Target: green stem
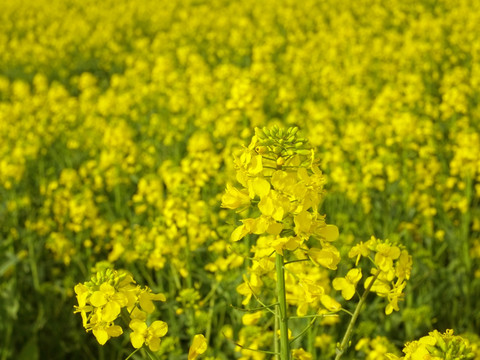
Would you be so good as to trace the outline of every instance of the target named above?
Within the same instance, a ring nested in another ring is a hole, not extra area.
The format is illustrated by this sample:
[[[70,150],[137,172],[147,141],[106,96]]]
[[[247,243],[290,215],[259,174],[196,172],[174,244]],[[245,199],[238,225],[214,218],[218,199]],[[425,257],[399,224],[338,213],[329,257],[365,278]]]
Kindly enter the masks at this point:
[[[292,343],[298,339],[302,337],[311,329],[314,324],[316,320],[316,318],[313,318],[307,326],[303,329],[301,333],[296,336],[291,340],[290,339],[290,343]]]
[[[353,329],[362,307],[374,283],[379,275],[381,271],[379,269],[361,297],[359,302],[356,307],[346,331],[341,343],[339,347],[337,347],[335,360],[339,360],[345,351],[348,346]]]
[[[314,346],[315,341],[316,329],[312,326],[311,325],[308,329],[307,342],[307,350],[311,355],[312,353],[312,360],[314,360],[316,359],[316,355],[315,344]]]
[[[35,251],[35,247],[32,236],[28,235],[27,240],[29,260],[31,271],[32,276],[33,286],[36,292],[39,292],[40,288],[40,282],[39,278],[37,265],[35,257],[36,256]]]
[[[277,305],[276,309],[276,313],[274,325],[274,350],[277,354],[275,358],[276,360],[280,360],[279,343],[278,339],[279,323],[279,308]]]
[[[279,312],[280,338],[280,360],[290,360],[290,346],[288,336],[288,321],[287,308],[285,286],[284,261],[283,255],[276,253],[276,263],[277,285],[276,291],[279,304]]]
[[[214,315],[214,310],[216,297],[214,292],[210,299],[209,304],[208,318],[207,323],[205,336],[207,343],[207,345],[210,341],[211,331],[212,327],[212,323]],[[217,286],[217,284],[216,283],[215,286],[215,290]]]
[[[140,348],[138,348],[134,350],[125,360],[127,360],[131,358],[136,352],[140,350]]]

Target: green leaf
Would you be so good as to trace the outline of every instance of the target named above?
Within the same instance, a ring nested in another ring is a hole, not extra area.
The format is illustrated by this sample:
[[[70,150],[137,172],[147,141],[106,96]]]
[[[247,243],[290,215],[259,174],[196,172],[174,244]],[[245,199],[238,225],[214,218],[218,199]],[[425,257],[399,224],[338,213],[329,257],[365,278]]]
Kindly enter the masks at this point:
[[[33,337],[25,344],[20,353],[16,358],[18,360],[38,360],[39,358],[39,351],[36,337]]]

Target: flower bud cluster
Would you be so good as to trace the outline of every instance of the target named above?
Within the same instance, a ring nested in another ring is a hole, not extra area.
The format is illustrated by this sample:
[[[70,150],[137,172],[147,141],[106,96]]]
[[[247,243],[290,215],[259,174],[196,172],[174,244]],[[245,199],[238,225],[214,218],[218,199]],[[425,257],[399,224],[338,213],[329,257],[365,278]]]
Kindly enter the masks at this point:
[[[295,155],[310,155],[311,151],[310,147],[306,139],[299,136],[298,127],[291,127],[286,130],[277,126],[274,126],[270,129],[264,126],[262,129],[258,128],[255,129],[255,134],[258,139],[258,145],[255,150],[259,153],[271,152],[277,155],[279,159],[285,159]]]
[[[111,269],[103,269],[92,276],[90,281],[76,285],[74,289],[76,294],[78,304],[75,308],[75,313],[81,313],[83,325],[87,332],[91,331],[102,346],[112,337],[117,337],[124,333],[123,329],[116,320],[120,318],[134,331],[129,335],[132,345],[136,348],[146,345],[153,351],[159,350],[160,338],[166,334],[168,328],[166,323],[162,321],[155,321],[147,327],[147,314],[152,313],[155,309],[153,302],[157,300],[166,301],[164,294],[155,294],[147,287],[141,288],[126,271],[118,271]]]

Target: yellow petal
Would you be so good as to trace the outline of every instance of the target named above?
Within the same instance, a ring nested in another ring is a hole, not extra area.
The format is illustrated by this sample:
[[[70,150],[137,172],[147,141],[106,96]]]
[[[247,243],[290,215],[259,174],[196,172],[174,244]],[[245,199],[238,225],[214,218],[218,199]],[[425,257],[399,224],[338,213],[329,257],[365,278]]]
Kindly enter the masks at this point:
[[[145,337],[141,334],[136,332],[132,332],[130,335],[130,340],[131,342],[133,347],[137,349],[143,346],[145,339]]]
[[[159,350],[160,349],[160,345],[161,341],[158,337],[153,337],[155,338],[151,338],[148,343],[149,349],[153,352],[155,352]]]
[[[331,297],[327,295],[323,294],[320,298],[321,303],[330,311],[338,311],[341,309],[341,305],[335,300]]]
[[[342,297],[346,300],[350,300],[353,296],[355,293],[355,288],[353,284],[352,284],[344,278],[335,278],[332,283],[333,287],[337,290],[341,290],[342,292]]]
[[[107,300],[105,295],[106,294],[101,291],[96,291],[91,295],[90,300],[89,298],[91,304],[96,307],[100,307],[106,304],[107,302]]]
[[[147,326],[145,322],[139,319],[134,319],[130,321],[129,326],[130,328],[136,332],[144,332],[147,328]]]
[[[338,228],[334,225],[326,225],[326,226],[318,230],[318,234],[324,238],[325,240],[330,242],[334,241],[339,237],[339,233]]]
[[[283,224],[275,222],[271,224],[270,224],[267,229],[267,233],[273,235],[279,235],[283,228]]]
[[[117,337],[123,334],[123,330],[121,326],[115,325],[107,328],[107,332],[110,337]]]
[[[252,313],[248,313],[242,316],[242,323],[245,325],[253,325],[257,324],[257,323],[262,316],[262,312],[260,311],[259,311]]]
[[[342,290],[347,282],[345,278],[339,277],[341,278],[335,278],[332,282],[333,288],[338,291]]]
[[[238,226],[232,233],[231,236],[231,240],[234,241],[238,241],[242,239],[248,232],[246,229],[245,225],[241,224],[243,225]]]
[[[256,194],[261,198],[265,196],[269,193],[270,189],[270,183],[266,180],[262,178],[255,178],[252,182],[252,186],[255,194]]]
[[[320,249],[316,248],[312,248],[308,251],[308,255],[313,262],[319,265],[323,266],[332,270],[336,270],[337,266],[340,261],[340,257],[339,253],[337,249],[333,247],[329,248]]]
[[[93,329],[93,333],[97,340],[100,345],[104,345],[106,343],[109,338],[107,331],[102,327],[102,328]]]
[[[151,324],[150,329],[150,331],[157,337],[163,337],[168,331],[168,324],[162,321],[155,321]]]
[[[112,322],[117,318],[120,313],[121,309],[119,304],[117,302],[111,301],[106,304],[105,305],[101,311],[102,319],[102,321],[108,322]]]
[[[195,360],[198,356],[198,355],[202,354],[206,352],[208,346],[205,338],[202,334],[199,334],[195,335],[191,346],[189,350],[188,359],[189,360]]]
[[[269,197],[263,197],[258,204],[258,207],[262,214],[266,216],[272,216],[273,212],[274,214],[275,208],[271,196],[267,196]]]
[[[357,284],[360,279],[362,278],[362,274],[361,269],[357,268],[350,269],[346,276],[346,279],[353,284]]]
[[[296,234],[303,233],[308,233],[310,230],[312,222],[312,215],[310,212],[306,211],[302,211],[294,217],[295,229],[294,229]]]

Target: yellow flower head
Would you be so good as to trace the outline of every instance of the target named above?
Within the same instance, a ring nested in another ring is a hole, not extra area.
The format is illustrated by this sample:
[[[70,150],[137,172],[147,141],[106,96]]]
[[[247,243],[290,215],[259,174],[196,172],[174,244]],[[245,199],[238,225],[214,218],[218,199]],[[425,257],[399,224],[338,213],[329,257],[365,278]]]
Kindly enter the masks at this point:
[[[345,300],[350,300],[355,293],[355,288],[358,282],[362,276],[361,269],[355,268],[350,270],[344,278],[335,278],[332,283],[333,287],[337,290],[342,291],[342,295]]]
[[[148,327],[144,321],[138,319],[134,319],[130,322],[129,327],[134,331],[130,334],[130,338],[133,348],[141,348],[144,344],[148,346],[151,351],[158,351],[160,347],[160,338],[164,336],[168,331],[168,327],[166,323],[162,321],[155,321]]]

